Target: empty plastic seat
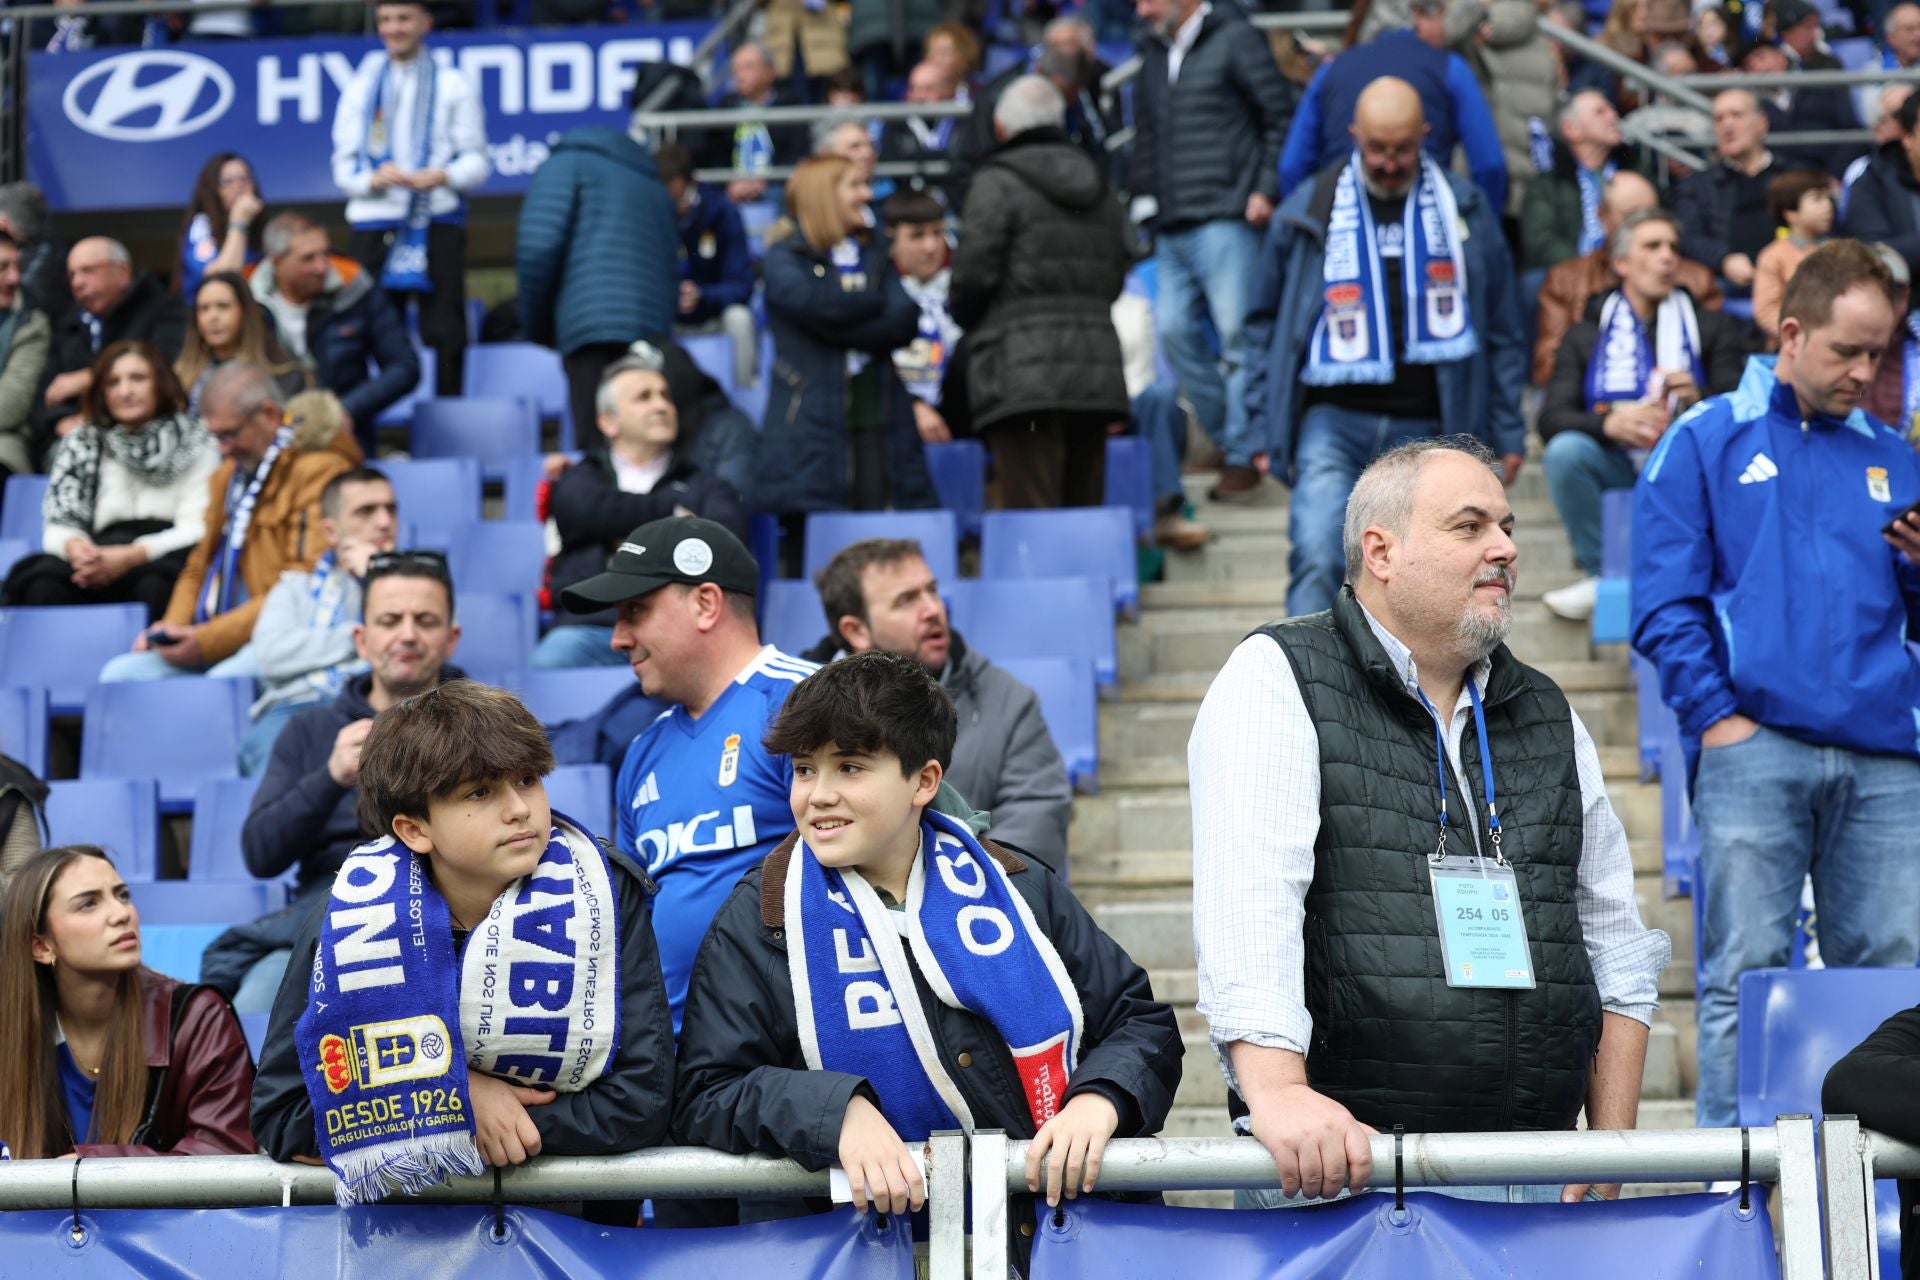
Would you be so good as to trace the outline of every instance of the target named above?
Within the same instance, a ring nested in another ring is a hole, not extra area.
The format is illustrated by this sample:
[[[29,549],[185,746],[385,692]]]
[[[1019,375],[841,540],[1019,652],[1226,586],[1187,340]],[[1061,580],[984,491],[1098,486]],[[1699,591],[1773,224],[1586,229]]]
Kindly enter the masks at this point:
[[[146,609],[136,604],[26,607],[0,610],[0,669],[9,683],[47,689],[52,715],[78,715],[107,660],[129,650],[135,638],[147,625]]]
[[[1131,614],[1138,607],[1139,585],[1132,514],[1125,507],[1110,507],[1046,510],[994,511],[984,516],[981,543],[981,578],[1097,577],[1107,579],[1115,606]]]
[[[8,476],[0,493],[0,538],[22,540],[37,549],[42,543],[43,505],[48,483],[47,475],[30,474]]]
[[[271,1017],[270,1013],[236,1013],[251,1054],[256,1063],[259,1061]]]
[[[545,480],[545,455],[536,453],[520,457],[508,458],[488,468],[488,475],[499,478],[503,491],[503,520],[540,520],[538,504],[539,485]]]
[[[560,765],[544,779],[551,808],[584,825],[590,833],[611,840],[613,836],[613,772],[604,764]]]
[[[480,463],[485,479],[504,479],[508,462],[539,454],[539,420],[532,403],[524,399],[486,398],[445,398],[423,402],[414,413],[410,438],[411,455],[417,459],[471,457]]]
[[[463,393],[469,397],[492,397],[527,400],[533,404],[541,417],[557,419],[561,424],[561,449],[573,449],[576,430],[590,429],[592,425],[571,423],[570,392],[559,352],[528,342],[475,344],[468,349],[463,376]]]
[[[0,538],[0,580],[2,580],[15,564],[38,550],[38,545],[21,538]]]
[[[285,892],[280,884],[256,881],[189,881],[171,880],[130,884],[133,900],[141,916],[142,960],[147,966],[184,982],[199,981],[200,959],[207,946],[233,925],[253,920],[285,905]]]
[[[987,457],[984,445],[978,440],[962,439],[944,443],[929,443],[924,450],[928,469],[941,506],[955,513],[962,533],[977,537],[986,505],[986,479]]]
[[[952,625],[965,636],[967,644],[996,662],[1017,658],[1080,658],[1091,662],[1100,685],[1111,686],[1117,679],[1116,637],[1111,598],[1106,580],[1093,578],[1051,578],[1043,579],[965,579],[948,586]]]
[[[1139,435],[1109,436],[1107,440],[1104,477],[1105,501],[1109,506],[1123,507],[1132,512],[1136,538],[1146,538],[1151,534],[1155,515],[1151,452],[1149,440]]]
[[[159,827],[157,787],[151,778],[118,778],[50,781],[47,808],[48,835],[51,845],[82,844],[102,846],[110,855],[123,878],[130,883],[155,879],[159,864]]]
[[[675,340],[699,368],[726,390],[730,391],[736,386],[734,345],[731,336],[724,332],[676,336]]]
[[[613,698],[634,684],[635,679],[629,667],[624,665],[617,667],[560,668],[530,668],[511,673],[504,686],[513,690],[541,724],[551,726],[587,717],[596,713]]]
[[[1892,1014],[1920,1003],[1920,968],[1891,969],[1752,970],[1742,974],[1739,981],[1738,1080],[1738,1124],[1751,1126],[1770,1125],[1781,1114],[1821,1114],[1821,1086],[1828,1070]]]
[[[468,592],[517,593],[536,598],[544,580],[547,560],[545,526],[533,520],[480,521],[455,532],[449,546],[449,566],[459,597]]]
[[[0,753],[18,761],[37,777],[44,779],[47,773],[48,736],[48,697],[45,688],[23,687],[2,687],[0,691]]]
[[[944,510],[911,510],[907,511],[813,513],[807,517],[805,526],[804,577],[811,583],[838,551],[852,543],[872,538],[915,539],[920,543],[927,563],[942,586],[958,580],[958,522],[953,512]]]
[[[513,593],[461,592],[456,595],[456,618],[461,628],[460,641],[451,661],[475,678],[496,684],[510,673],[524,667],[536,641],[537,621],[532,594]]]
[[[412,340],[420,369],[420,378],[408,392],[376,416],[376,427],[406,428],[412,422],[418,407],[434,398],[437,381],[437,356],[434,350],[422,345],[416,335]]]
[[[82,778],[153,778],[157,783],[163,812],[187,812],[200,782],[237,775],[237,750],[249,724],[248,708],[254,696],[253,681],[190,676],[156,681],[95,685],[86,698],[79,771]]]
[[[1633,490],[1629,488],[1604,491],[1602,498],[1602,555],[1601,576],[1628,579],[1632,573],[1632,510]]]
[[[762,639],[787,653],[796,655],[820,642],[830,630],[818,592],[811,581],[779,579],[767,583],[762,594]]]
[[[482,519],[482,470],[478,461],[467,456],[429,459],[382,459],[378,468],[389,477],[395,491],[399,518],[413,528],[420,545],[450,544],[452,533]]]
[[[242,829],[259,785],[259,778],[236,777],[206,780],[195,791],[189,859],[189,879],[196,881],[242,880],[252,878],[252,873],[246,864],[241,844]]]
[[[996,658],[996,665],[1034,690],[1040,702],[1042,713],[1074,787],[1094,787],[1098,760],[1097,687],[1093,664],[1084,658]]]

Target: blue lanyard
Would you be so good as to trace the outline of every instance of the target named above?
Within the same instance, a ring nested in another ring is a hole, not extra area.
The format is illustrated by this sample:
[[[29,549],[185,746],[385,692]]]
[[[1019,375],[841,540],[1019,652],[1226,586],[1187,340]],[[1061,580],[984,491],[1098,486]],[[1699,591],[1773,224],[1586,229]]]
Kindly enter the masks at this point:
[[[1497,811],[1495,787],[1482,701],[1476,684],[1470,676],[1466,683],[1474,714],[1487,806],[1490,841],[1496,863],[1504,865],[1505,860],[1501,850],[1501,825]],[[1438,843],[1432,860],[1437,861],[1445,855],[1447,820],[1447,763],[1445,739],[1442,719],[1422,690],[1415,689],[1421,703],[1433,717],[1436,743],[1436,771],[1440,794]]]

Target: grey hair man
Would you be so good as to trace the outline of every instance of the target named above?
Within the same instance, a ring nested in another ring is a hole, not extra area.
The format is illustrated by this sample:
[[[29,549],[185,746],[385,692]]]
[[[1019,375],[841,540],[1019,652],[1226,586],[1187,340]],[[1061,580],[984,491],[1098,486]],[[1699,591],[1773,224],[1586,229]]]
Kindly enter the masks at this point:
[[[72,303],[52,319],[52,333],[41,393],[30,417],[40,436],[65,435],[81,424],[81,401],[92,384],[92,367],[98,355],[115,342],[130,340],[150,341],[169,361],[178,359],[186,334],[186,307],[148,273],[135,271],[127,246],[109,237],[97,236],[80,239],[67,254],[66,271]]]
[[[1634,1128],[1647,1036],[1670,940],[1638,919],[1628,841],[1609,805],[1594,743],[1558,687],[1505,648],[1517,558],[1513,517],[1493,455],[1472,438],[1437,437],[1406,444],[1376,457],[1354,484],[1343,529],[1348,581],[1329,610],[1268,625],[1239,644],[1205,698],[1190,743],[1198,996],[1229,1083],[1237,1130],[1257,1137],[1275,1159],[1280,1189],[1246,1197],[1260,1206],[1363,1187],[1373,1175],[1367,1138],[1401,1124],[1415,1131],[1569,1129],[1584,1106],[1590,1128]],[[1561,1188],[1484,1187],[1448,1193],[1495,1200],[1574,1200],[1618,1191],[1579,1184]],[[1454,906],[1483,911],[1492,966],[1456,929]]]

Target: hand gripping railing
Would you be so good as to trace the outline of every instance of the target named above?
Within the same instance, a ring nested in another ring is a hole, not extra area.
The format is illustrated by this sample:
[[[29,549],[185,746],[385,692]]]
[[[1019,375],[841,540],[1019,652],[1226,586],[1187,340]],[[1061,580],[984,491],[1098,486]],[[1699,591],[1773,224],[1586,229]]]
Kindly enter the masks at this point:
[[[1599,1131],[1404,1135],[1400,1183],[1404,1188],[1525,1184],[1703,1181],[1748,1178],[1754,1183],[1778,1183],[1781,1194],[1781,1259],[1783,1280],[1817,1280],[1821,1275],[1820,1187],[1811,1116],[1782,1116],[1773,1127],[1677,1131]],[[1200,1138],[1179,1140],[1139,1139],[1110,1141],[1102,1157],[1099,1190],[1124,1191],[1271,1188],[1277,1183],[1272,1157],[1252,1138]],[[1009,1140],[1004,1133],[980,1131],[970,1141],[973,1280],[1004,1280],[1008,1273],[1008,1194],[1025,1192],[1026,1141]],[[1372,1137],[1373,1186],[1392,1185],[1395,1166],[1393,1135]]]

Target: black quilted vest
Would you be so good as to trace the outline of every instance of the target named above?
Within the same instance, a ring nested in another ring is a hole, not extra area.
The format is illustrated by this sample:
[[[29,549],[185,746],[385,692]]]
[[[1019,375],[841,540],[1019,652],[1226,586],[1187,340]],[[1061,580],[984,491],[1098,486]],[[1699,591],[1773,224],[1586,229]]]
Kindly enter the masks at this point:
[[[1601,1029],[1601,1008],[1575,905],[1583,815],[1569,704],[1551,680],[1515,660],[1503,645],[1493,656],[1484,704],[1505,855],[1516,870],[1537,984],[1532,991],[1472,990],[1446,985],[1427,864],[1436,843],[1438,804],[1433,720],[1394,670],[1349,588],[1330,610],[1261,628],[1286,653],[1317,731],[1321,768],[1321,803],[1314,876],[1305,902],[1305,995],[1314,1030],[1306,1067],[1312,1086],[1383,1132],[1399,1123],[1410,1132],[1560,1130],[1575,1125]],[[1488,844],[1477,735],[1469,728],[1462,738],[1462,763],[1476,790],[1473,805],[1454,794],[1449,805],[1448,852],[1473,855],[1472,821]]]

